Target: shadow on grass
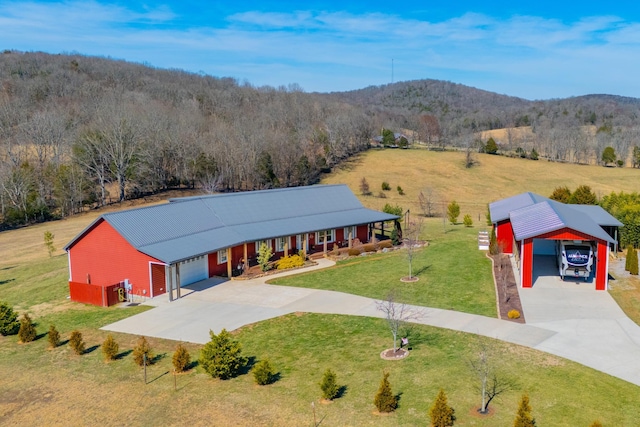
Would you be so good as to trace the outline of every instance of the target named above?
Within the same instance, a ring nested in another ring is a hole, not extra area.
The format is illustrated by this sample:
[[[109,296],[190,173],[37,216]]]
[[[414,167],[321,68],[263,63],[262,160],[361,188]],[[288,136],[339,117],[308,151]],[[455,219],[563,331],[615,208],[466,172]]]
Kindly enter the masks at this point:
[[[47,336],[48,336],[48,332],[44,332],[46,333],[37,334],[35,338],[34,337],[34,341],[38,341],[38,340]]]
[[[413,274],[414,276],[418,276],[423,273],[427,271],[431,266],[429,265],[427,265],[414,270]]]
[[[155,355],[153,358],[149,359],[148,363],[152,365],[157,363],[163,359],[167,356],[167,353],[162,353]]]
[[[346,393],[348,389],[349,388],[345,385],[339,387],[338,391],[335,397],[337,399],[343,397]]]
[[[69,343],[69,339],[65,339],[67,340],[62,340],[58,343],[58,347],[66,345]]]
[[[404,392],[399,392],[399,393],[395,395],[395,399],[398,405],[399,406],[403,393]]]
[[[84,350],[83,354],[89,354],[93,352],[101,346],[99,345],[94,345]]]
[[[238,372],[238,375],[245,375],[249,373],[255,364],[257,359],[253,356],[249,356],[247,360],[247,362],[243,367],[242,366]]]
[[[165,372],[152,379],[147,381],[146,384],[150,384],[150,383],[154,382],[159,379],[170,373],[169,371],[165,371]]]
[[[15,279],[14,278],[10,278],[12,279],[4,280],[0,281],[0,285],[2,285],[15,281]]]
[[[115,356],[115,360],[119,360],[122,359],[127,356],[133,352],[134,351],[130,349],[119,353]]]

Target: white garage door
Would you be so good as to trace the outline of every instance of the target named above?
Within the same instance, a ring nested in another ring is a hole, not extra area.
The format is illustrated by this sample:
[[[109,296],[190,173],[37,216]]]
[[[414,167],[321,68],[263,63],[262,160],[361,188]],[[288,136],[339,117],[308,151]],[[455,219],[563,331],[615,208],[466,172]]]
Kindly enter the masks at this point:
[[[206,256],[201,256],[180,263],[180,274],[181,286],[185,286],[208,278],[208,260]],[[174,271],[174,284],[175,282],[175,269]]]

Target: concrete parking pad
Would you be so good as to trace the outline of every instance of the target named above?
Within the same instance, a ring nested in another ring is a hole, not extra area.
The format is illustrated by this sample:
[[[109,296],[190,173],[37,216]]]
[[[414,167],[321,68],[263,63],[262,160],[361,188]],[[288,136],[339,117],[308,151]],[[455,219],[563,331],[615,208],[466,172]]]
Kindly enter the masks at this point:
[[[593,290],[593,285],[563,282],[556,276],[539,275],[531,289],[518,289],[528,324],[523,325],[505,320],[440,309],[414,306],[410,308],[421,314],[417,323],[481,335],[536,349],[569,359],[633,383],[640,386],[640,327],[627,318],[607,292]],[[233,330],[249,324],[296,312],[304,312],[384,317],[373,299],[338,292],[270,285],[264,283],[264,279],[224,281],[217,278],[183,288],[183,298],[169,303],[167,295],[150,300],[146,303],[156,308],[104,327],[106,330],[199,343],[209,342],[209,329],[217,333],[223,328]],[[330,267],[334,263],[323,258],[313,269]],[[285,274],[297,274],[300,270]]]

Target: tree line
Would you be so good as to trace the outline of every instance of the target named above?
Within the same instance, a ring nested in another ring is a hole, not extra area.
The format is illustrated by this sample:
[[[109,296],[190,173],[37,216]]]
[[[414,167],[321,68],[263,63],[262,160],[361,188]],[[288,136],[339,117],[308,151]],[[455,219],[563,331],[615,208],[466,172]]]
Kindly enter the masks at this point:
[[[208,192],[249,190],[304,185],[317,182],[319,175],[369,147],[372,137],[393,131],[405,132],[410,141],[420,141],[433,148],[458,147],[468,149],[477,142],[478,132],[499,127],[531,126],[533,136],[524,138],[515,134],[499,148],[534,152],[551,160],[584,162],[611,146],[620,160],[638,145],[640,101],[630,98],[597,96],[535,102],[488,92],[453,83],[431,80],[412,81],[331,94],[306,93],[295,83],[286,87],[256,87],[228,78],[221,78],[175,70],[165,70],[117,60],[79,55],[53,55],[36,52],[25,53],[7,50],[0,54],[0,228],[71,215],[87,208],[174,188],[198,188]]]
[[[360,108],[303,93],[299,87],[255,87],[225,78],[217,78],[173,70],[162,70],[122,61],[77,55],[57,55],[6,51],[0,55],[0,211],[2,225],[8,226],[75,214],[86,206],[97,206],[175,187],[201,188],[207,191],[238,191],[311,184],[316,181],[321,173],[368,147],[373,127],[371,120]]]

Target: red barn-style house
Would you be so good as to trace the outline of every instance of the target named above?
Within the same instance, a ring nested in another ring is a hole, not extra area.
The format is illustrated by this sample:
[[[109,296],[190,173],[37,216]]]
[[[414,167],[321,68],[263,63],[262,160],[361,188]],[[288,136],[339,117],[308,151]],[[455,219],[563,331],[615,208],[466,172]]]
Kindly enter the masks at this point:
[[[534,260],[542,262],[542,255],[557,257],[558,241],[591,246],[594,266],[591,275],[584,280],[595,278],[595,290],[606,290],[608,286],[608,271],[609,249],[616,244],[617,230],[622,224],[599,206],[564,204],[533,193],[528,192],[494,202],[489,205],[490,213],[498,244],[504,253],[513,254],[518,261],[521,287],[532,288],[534,280]]]
[[[107,306],[122,300],[125,292],[154,298],[169,291],[169,298],[173,299],[174,290],[179,298],[181,287],[215,276],[231,276],[244,267],[244,260],[255,260],[258,249],[263,243],[270,246],[275,254],[274,259],[301,251],[305,253],[330,251],[336,243],[339,247],[351,246],[355,238],[364,243],[369,241],[376,223],[397,220],[397,216],[365,208],[346,185],[320,185],[311,186],[171,199],[169,203],[103,214],[64,247],[68,254],[70,276],[69,281],[71,299],[75,301]]]

